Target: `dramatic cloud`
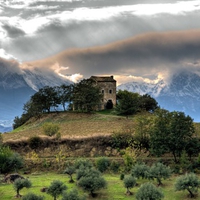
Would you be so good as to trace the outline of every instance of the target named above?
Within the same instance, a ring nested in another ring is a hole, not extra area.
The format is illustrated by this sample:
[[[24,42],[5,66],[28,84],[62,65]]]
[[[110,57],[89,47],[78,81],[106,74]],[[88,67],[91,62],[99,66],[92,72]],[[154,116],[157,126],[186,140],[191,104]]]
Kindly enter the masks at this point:
[[[67,50],[57,55],[44,60],[28,63],[27,66],[36,66],[40,68],[48,67],[49,68],[56,68],[61,72],[63,68],[66,74],[74,74],[79,73],[85,77],[89,77],[92,73],[93,75],[106,74],[112,74],[130,77],[141,77],[153,80],[157,78],[164,78],[168,80],[170,76],[178,71],[187,69],[194,71],[200,71],[199,61],[200,37],[200,30],[194,30],[192,31],[172,32],[143,34],[129,39],[103,46],[84,49],[79,49]]]
[[[127,0],[97,0],[93,1],[87,0],[41,0],[13,0],[11,1],[1,1],[0,12],[0,47],[16,57],[20,60],[24,61],[40,59],[47,57],[62,51],[65,49],[90,47],[99,45],[103,45],[131,37],[145,32],[160,31],[168,31],[177,30],[196,29],[200,27],[197,22],[200,16],[200,4],[198,0],[183,1],[161,0],[157,1],[137,0],[133,1]]]

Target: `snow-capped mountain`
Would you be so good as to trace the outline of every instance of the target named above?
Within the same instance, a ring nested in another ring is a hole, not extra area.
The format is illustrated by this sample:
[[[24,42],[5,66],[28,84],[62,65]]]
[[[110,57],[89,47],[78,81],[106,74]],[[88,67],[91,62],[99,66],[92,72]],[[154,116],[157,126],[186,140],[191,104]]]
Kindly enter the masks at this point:
[[[162,80],[155,84],[131,82],[132,83],[121,84],[123,85],[118,86],[118,89],[131,91],[132,92],[136,92],[142,95],[147,93],[148,94],[155,98],[162,109],[163,108],[172,111],[176,110],[177,111],[181,111],[185,112],[185,114],[189,115],[195,120],[193,121],[199,122],[200,120],[200,76],[194,73],[188,72],[180,72],[182,73],[175,74],[172,78],[170,83],[168,84],[166,83]]]
[[[14,68],[8,68],[5,64],[0,62],[0,122],[1,120],[0,128],[0,132],[5,132],[5,130],[9,130],[12,125],[13,120],[16,116],[20,116],[23,111],[23,106],[38,89],[45,86],[55,86],[63,84],[70,84],[71,82],[64,79],[55,73],[45,73],[39,70],[21,70]]]

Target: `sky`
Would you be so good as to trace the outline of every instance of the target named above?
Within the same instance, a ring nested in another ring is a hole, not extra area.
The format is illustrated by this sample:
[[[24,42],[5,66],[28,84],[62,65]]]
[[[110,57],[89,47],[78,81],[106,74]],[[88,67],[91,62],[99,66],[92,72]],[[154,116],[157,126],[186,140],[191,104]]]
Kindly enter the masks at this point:
[[[200,0],[156,0],[67,0],[0,0],[0,62],[4,62],[14,71],[21,73],[25,68],[38,69],[48,72],[56,73],[65,78],[76,82],[84,78],[88,78],[92,75],[113,75],[119,84],[135,81],[155,82],[162,79],[169,83],[173,74],[183,70],[190,70],[200,75],[200,22]]]

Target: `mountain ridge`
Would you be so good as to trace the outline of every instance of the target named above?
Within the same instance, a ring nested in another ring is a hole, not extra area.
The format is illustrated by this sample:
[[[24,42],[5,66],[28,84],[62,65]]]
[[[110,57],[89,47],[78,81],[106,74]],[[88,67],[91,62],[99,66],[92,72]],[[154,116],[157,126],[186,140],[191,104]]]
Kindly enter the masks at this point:
[[[147,93],[157,100],[157,101],[161,108],[163,108],[172,111],[176,110],[177,111],[181,111],[186,113],[186,114],[191,116],[194,120],[195,121],[200,121],[199,112],[200,114],[200,76],[195,73],[185,71],[173,75],[170,83],[168,84],[163,81],[165,80],[160,80],[159,82],[154,84],[152,82],[151,84],[143,82],[144,83],[131,82],[123,84],[118,86],[118,89],[125,90],[127,90],[131,92],[136,92],[142,95]]]

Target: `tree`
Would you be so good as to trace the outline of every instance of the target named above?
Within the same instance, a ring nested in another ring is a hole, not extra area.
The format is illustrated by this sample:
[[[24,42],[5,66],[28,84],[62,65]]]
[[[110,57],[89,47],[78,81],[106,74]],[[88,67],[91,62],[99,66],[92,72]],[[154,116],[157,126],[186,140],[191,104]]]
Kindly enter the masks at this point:
[[[127,195],[131,195],[133,193],[129,190],[132,188],[136,185],[136,180],[133,176],[129,175],[130,176],[125,176],[124,181],[124,185],[127,190],[126,193]]]
[[[4,146],[0,146],[0,173],[7,173],[20,168],[23,166],[23,159],[19,154],[14,152],[8,147]]]
[[[105,188],[106,184],[106,182],[104,178],[103,178],[98,170],[94,169],[89,169],[79,180],[78,184],[83,190],[88,192],[94,197],[96,191],[102,188]]]
[[[29,193],[25,195],[22,197],[22,200],[42,200],[45,198],[42,196],[40,196],[33,193]]]
[[[136,200],[160,200],[164,198],[164,196],[162,192],[154,185],[151,183],[146,183],[142,185],[141,186],[137,192],[136,195]]]
[[[97,168],[100,172],[104,172],[109,168],[110,164],[110,160],[106,157],[100,157],[102,158],[98,158],[96,161],[96,164]]]
[[[166,179],[170,177],[171,176],[171,172],[170,168],[163,164],[159,162],[157,163],[152,165],[149,171],[149,177],[147,178],[152,179],[156,179],[158,184],[158,186],[162,185],[162,179]]]
[[[150,168],[144,163],[136,163],[131,172],[131,175],[136,178],[138,179],[140,178],[144,179],[147,178],[147,177],[149,173]]]
[[[89,112],[96,110],[101,103],[102,97],[103,97],[99,87],[93,79],[83,79],[83,80],[76,84],[74,84],[73,90],[73,94],[72,98],[73,104],[74,109],[77,110]]]
[[[84,200],[87,198],[83,197],[82,197],[78,195],[78,191],[76,190],[72,190],[68,192],[64,192],[61,200]]]
[[[68,186],[64,185],[64,183],[58,180],[54,180],[54,181],[50,183],[52,184],[48,187],[47,194],[51,195],[54,199],[55,200],[68,188],[66,187]]]
[[[60,101],[61,105],[62,104],[64,111],[66,111],[66,103],[68,102],[70,104],[72,100],[73,90],[73,85],[66,85],[64,84],[58,87],[56,87],[56,90],[58,94]]]
[[[139,101],[139,107],[142,111],[143,110],[150,112],[154,112],[158,107],[158,105],[157,101],[148,94],[143,94],[145,95],[140,96]]]
[[[68,163],[66,168],[64,172],[64,173],[69,175],[70,177],[70,178],[69,182],[72,183],[74,182],[72,175],[74,174],[76,170],[75,166],[74,166],[70,163]]]
[[[57,134],[59,130],[59,126],[57,124],[49,123],[51,122],[47,123],[49,122],[46,123],[42,125],[44,126],[42,126],[44,134],[51,137],[52,136],[53,136]]]
[[[152,116],[136,116],[134,119],[135,123],[134,138],[134,144],[135,148],[137,148],[140,152],[142,149],[146,149],[146,151],[148,151],[150,147],[150,132],[152,125]]]
[[[19,178],[14,181],[14,185],[13,186],[17,193],[16,196],[16,198],[20,198],[21,196],[19,192],[21,192],[19,191],[25,187],[26,188],[30,188],[32,186],[31,182],[27,179],[23,179]]]
[[[193,173],[188,173],[190,174],[186,174],[181,176],[176,180],[175,187],[176,191],[187,190],[189,193],[191,198],[195,197],[195,194],[200,186],[200,182],[197,176]]]
[[[195,130],[194,129],[193,121],[190,116],[185,116],[184,112],[179,112],[175,111],[171,112],[168,111],[163,109],[160,109],[156,111],[154,120],[154,124],[152,128],[151,129],[150,146],[151,144],[151,152],[156,155],[159,156],[163,155],[165,153],[172,153],[175,162],[178,162],[178,159],[186,148],[187,143],[191,140],[192,140]]]
[[[126,116],[134,114],[138,111],[139,105],[139,94],[137,93],[133,93],[126,90],[122,91],[123,90],[119,90],[117,93],[117,103],[116,110],[119,114],[126,115]]]

